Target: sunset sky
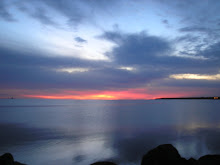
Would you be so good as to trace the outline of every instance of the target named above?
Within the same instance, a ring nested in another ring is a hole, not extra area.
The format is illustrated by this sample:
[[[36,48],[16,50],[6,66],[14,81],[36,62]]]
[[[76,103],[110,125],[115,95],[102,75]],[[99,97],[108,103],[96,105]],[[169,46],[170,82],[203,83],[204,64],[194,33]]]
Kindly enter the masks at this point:
[[[220,96],[220,0],[214,0],[97,0],[0,0],[0,98],[6,98],[10,97],[21,98],[71,99],[105,99],[109,100],[126,99],[153,99],[159,97],[213,96]]]

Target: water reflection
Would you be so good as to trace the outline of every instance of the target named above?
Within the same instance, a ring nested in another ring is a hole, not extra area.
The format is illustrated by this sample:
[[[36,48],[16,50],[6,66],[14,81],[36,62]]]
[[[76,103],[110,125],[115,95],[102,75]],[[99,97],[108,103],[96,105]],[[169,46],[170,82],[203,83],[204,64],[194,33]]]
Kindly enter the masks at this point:
[[[120,101],[106,101],[90,102],[82,101],[84,102],[70,103],[66,107],[58,106],[46,106],[46,102],[43,107],[17,107],[17,108],[5,106],[0,109],[0,154],[7,152],[12,152],[15,156],[16,160],[29,164],[36,165],[40,164],[49,165],[53,164],[78,165],[83,165],[92,163],[96,161],[109,160],[122,165],[135,164],[140,164],[141,158],[146,152],[160,144],[171,143],[176,147],[182,156],[188,158],[192,157],[197,158],[206,154],[220,154],[220,135],[219,102],[183,101],[170,101],[158,104],[154,101],[147,102],[139,101],[132,102]]]
[[[4,137],[1,133],[0,140],[0,150],[6,152],[9,147],[12,150],[17,147],[23,147],[23,150],[18,150],[19,154],[14,153],[16,156],[20,156],[22,161],[27,163],[36,164],[42,163],[45,164],[51,164],[53,161],[56,165],[58,162],[66,164],[76,164],[80,165],[87,164],[97,161],[104,160],[108,160],[116,162],[119,164],[139,164],[142,157],[145,153],[159,144],[170,143],[176,147],[182,156],[188,158],[192,157],[197,158],[206,154],[220,154],[220,128],[195,128],[192,130],[184,128],[185,131],[181,134],[177,131],[180,131],[175,127],[160,127],[153,130],[149,130],[144,133],[141,131],[135,129],[128,132],[122,129],[108,134],[105,133],[95,134],[89,136],[81,135],[83,136],[67,134],[61,131],[57,131],[34,128],[29,128],[22,125],[10,125],[0,124],[0,130],[4,132]],[[28,154],[33,160],[26,158]],[[38,157],[42,161],[35,161]],[[32,149],[31,157],[29,153]]]

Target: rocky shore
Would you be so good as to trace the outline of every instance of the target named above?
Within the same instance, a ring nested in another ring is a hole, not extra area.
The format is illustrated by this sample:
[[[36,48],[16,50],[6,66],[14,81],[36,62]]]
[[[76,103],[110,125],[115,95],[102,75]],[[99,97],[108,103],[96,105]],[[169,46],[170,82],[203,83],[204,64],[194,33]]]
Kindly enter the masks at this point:
[[[188,159],[182,158],[175,147],[174,147],[170,144],[162,144],[164,145],[159,145],[159,146],[151,150],[142,157],[141,165],[220,165],[220,155],[206,155],[201,157],[197,160],[196,160],[193,158]],[[97,162],[90,165],[118,165],[112,162]]]
[[[13,154],[7,153],[6,153],[1,156],[0,157],[0,165],[26,165],[21,163],[20,163],[16,161],[14,161],[14,159],[12,155]]]
[[[196,160],[193,158],[188,159],[182,158],[175,147],[174,147],[170,144],[162,144],[164,145],[160,145],[155,148],[151,150],[142,157],[141,165],[220,165],[220,155],[206,155],[201,157],[197,160]],[[1,156],[0,157],[0,165],[24,165],[24,164],[14,161],[12,154],[8,153],[6,153]],[[116,163],[112,162],[102,161],[104,162],[96,162],[90,165],[117,165]]]

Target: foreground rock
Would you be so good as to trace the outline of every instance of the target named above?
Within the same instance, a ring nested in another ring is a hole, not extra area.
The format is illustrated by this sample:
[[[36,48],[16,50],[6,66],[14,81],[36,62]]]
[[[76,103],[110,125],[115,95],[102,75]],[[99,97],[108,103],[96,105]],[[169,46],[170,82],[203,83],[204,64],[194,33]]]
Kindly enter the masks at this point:
[[[141,163],[141,165],[220,165],[220,155],[206,155],[201,157],[197,160],[190,158],[189,160],[185,160],[187,159],[181,157],[176,148],[174,147],[170,144],[162,144],[164,145],[159,145],[159,146],[151,150],[146,154],[143,157]],[[14,160],[13,156],[9,153],[6,153],[1,156],[0,157],[0,165],[26,165],[15,161]],[[104,161],[102,162],[97,162],[90,165],[116,165],[115,163],[111,162]]]
[[[1,156],[0,157],[0,165],[26,165],[15,161],[14,160],[14,159],[12,155],[13,154],[7,153],[6,153]]]
[[[190,158],[189,160],[185,160],[187,159],[181,157],[176,148],[174,147],[170,144],[162,144],[164,145],[159,145],[159,146],[151,150],[146,154],[143,157],[141,163],[141,165],[220,165],[220,155],[206,155],[201,157],[197,160],[193,159],[195,158]],[[109,162],[98,162],[91,164],[92,165],[116,165],[115,163]]]
[[[150,150],[147,154],[143,156],[142,160],[141,165],[168,165],[166,164],[173,165],[186,164],[187,160],[181,157],[178,152],[176,148],[175,148],[170,144],[164,144],[159,146],[154,149]]]
[[[200,157],[198,161],[198,165],[220,165],[220,155],[207,155]]]
[[[180,165],[220,165],[220,155],[207,155],[203,156],[197,160],[190,158],[189,160],[185,160],[187,159],[181,157],[176,149],[170,144],[163,144],[165,145],[160,145],[154,149],[150,150],[147,154],[143,156],[142,160],[141,165]]]

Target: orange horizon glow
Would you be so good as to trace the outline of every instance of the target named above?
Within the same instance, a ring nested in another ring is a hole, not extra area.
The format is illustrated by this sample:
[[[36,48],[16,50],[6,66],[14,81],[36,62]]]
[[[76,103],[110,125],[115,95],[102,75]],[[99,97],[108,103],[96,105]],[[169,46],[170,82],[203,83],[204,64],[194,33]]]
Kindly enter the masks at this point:
[[[64,91],[60,93],[56,94],[31,94],[23,95],[23,97],[28,98],[48,99],[65,99],[84,100],[146,100],[159,98],[166,97],[185,97],[189,96],[189,93],[188,92],[178,93],[169,93],[159,92],[156,94],[148,94],[146,90],[147,89],[132,89],[134,90],[120,91],[74,91]],[[195,93],[190,93],[193,94]]]
[[[32,98],[47,99],[68,99],[83,100],[94,100],[98,99],[103,100],[107,100],[111,99],[110,100],[115,98],[114,96],[106,95],[98,95],[84,96],[80,96],[64,95],[57,96],[47,95],[24,95],[24,97]]]
[[[64,94],[48,95],[23,95],[24,97],[31,98],[48,99],[67,99],[84,100],[114,100],[129,99],[133,100],[138,99],[151,99],[149,95],[148,94],[138,93],[130,91],[103,91],[105,92],[96,93],[96,92],[93,94],[86,94],[85,92],[77,93],[77,95]]]
[[[43,90],[11,89],[7,89],[3,90],[3,92],[8,94],[8,98],[12,97],[17,98],[26,98],[47,99],[64,99],[85,100],[146,100],[159,98],[166,97],[190,97],[203,96],[208,94],[204,91],[200,90],[196,90],[190,89],[180,90],[177,88],[167,88],[165,89],[161,87],[162,88],[154,88],[149,89],[143,88],[116,90],[102,90],[104,91],[96,90],[81,90],[83,91],[68,89],[47,89]]]

